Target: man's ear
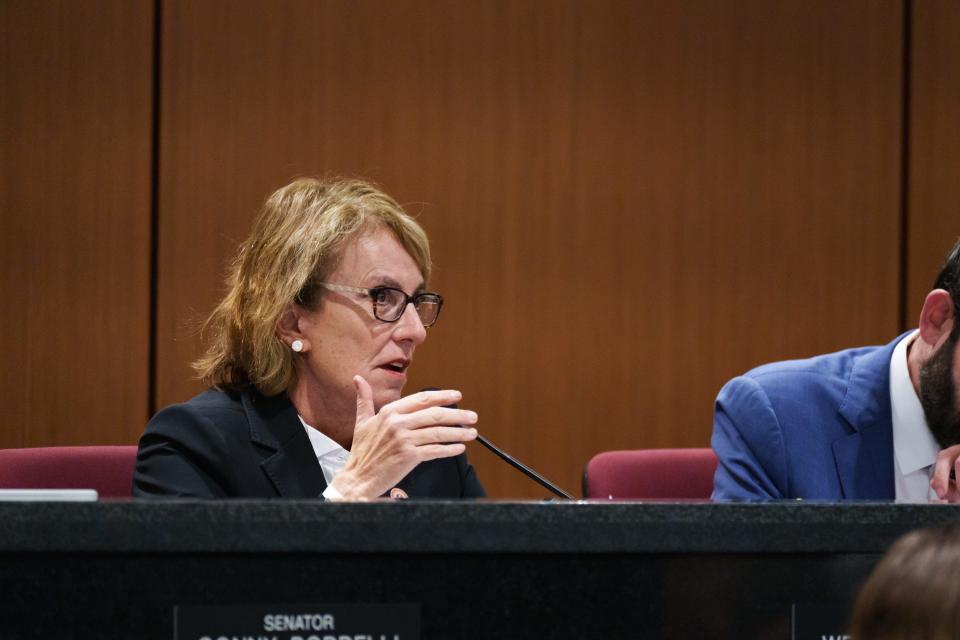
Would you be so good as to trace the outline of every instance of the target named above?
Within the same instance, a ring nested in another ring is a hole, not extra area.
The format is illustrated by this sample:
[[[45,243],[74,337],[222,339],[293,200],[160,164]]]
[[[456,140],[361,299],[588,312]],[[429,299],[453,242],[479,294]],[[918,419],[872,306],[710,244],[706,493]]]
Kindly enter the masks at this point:
[[[307,339],[300,329],[300,322],[302,311],[296,304],[288,304],[278,318],[276,325],[276,335],[289,346],[296,341],[300,341],[302,351],[306,351],[308,347],[308,343]]]
[[[934,349],[939,348],[940,344],[948,338],[957,320],[955,313],[953,301],[949,293],[942,289],[936,289],[928,293],[921,311],[919,324],[920,338]]]

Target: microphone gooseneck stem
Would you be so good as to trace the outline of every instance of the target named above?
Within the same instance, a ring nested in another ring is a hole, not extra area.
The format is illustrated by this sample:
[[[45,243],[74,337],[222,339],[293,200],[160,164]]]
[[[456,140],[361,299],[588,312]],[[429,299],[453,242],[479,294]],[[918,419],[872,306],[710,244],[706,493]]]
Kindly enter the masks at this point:
[[[478,434],[477,441],[503,460],[559,497],[571,500],[575,500],[574,496],[568,493],[552,483],[542,476],[508,454],[501,450],[484,437]]]
[[[504,461],[518,470],[557,496],[569,500],[577,500],[574,496],[561,489],[542,476],[500,449],[478,433],[477,437],[477,441]],[[438,387],[426,387],[420,391],[438,391]],[[456,404],[446,406],[448,408],[457,408]]]

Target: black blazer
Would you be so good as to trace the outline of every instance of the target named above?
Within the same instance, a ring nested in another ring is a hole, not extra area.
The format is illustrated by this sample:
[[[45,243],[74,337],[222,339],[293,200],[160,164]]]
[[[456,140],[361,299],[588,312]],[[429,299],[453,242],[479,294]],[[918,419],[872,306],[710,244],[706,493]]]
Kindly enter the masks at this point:
[[[233,392],[211,389],[184,403],[170,406],[157,413],[149,422],[140,440],[133,480],[133,495],[139,497],[186,497],[209,498],[251,497],[320,498],[326,486],[322,470],[296,410],[285,394],[267,398],[252,390]],[[465,455],[428,461],[420,464],[397,485],[412,498],[448,498],[483,497],[485,493]]]

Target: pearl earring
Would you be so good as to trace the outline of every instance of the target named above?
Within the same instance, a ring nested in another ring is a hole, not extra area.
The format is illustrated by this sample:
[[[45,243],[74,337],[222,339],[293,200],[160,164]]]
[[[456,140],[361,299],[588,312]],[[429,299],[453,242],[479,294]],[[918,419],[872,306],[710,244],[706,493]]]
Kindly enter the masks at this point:
[[[296,339],[290,344],[291,348],[293,352],[299,353],[303,351],[304,344],[302,340]]]

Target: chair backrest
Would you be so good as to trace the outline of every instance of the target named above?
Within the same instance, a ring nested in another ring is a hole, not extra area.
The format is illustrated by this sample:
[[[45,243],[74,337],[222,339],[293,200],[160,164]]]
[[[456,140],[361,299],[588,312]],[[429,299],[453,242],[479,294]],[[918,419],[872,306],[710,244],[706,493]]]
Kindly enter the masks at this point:
[[[133,471],[138,447],[132,446],[72,446],[11,449],[0,449],[0,488],[23,489],[27,488],[50,489],[96,489],[100,497],[130,497]]]
[[[610,499],[708,499],[712,493],[714,473],[719,462],[710,448],[689,448],[685,449],[661,449],[610,451],[597,454],[586,465],[583,480],[583,494],[585,498]]]

